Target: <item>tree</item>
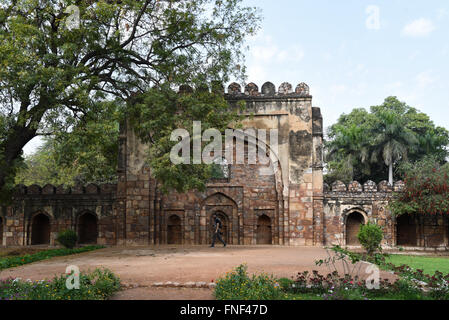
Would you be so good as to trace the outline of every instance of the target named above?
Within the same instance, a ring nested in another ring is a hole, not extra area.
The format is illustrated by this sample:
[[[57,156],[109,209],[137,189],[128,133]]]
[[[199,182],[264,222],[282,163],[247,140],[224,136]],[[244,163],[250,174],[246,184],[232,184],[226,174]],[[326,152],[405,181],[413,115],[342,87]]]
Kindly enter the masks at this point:
[[[388,181],[393,186],[393,169],[394,163],[403,160],[407,160],[408,150],[412,150],[417,143],[417,139],[415,135],[411,130],[407,128],[403,119],[397,117],[397,114],[392,111],[382,111],[378,113],[378,120],[376,126],[373,131],[374,135],[373,141],[372,162],[377,162],[381,154],[385,164],[389,169]]]
[[[241,48],[246,36],[253,34],[258,28],[259,17],[256,9],[241,6],[241,0],[141,0],[99,1],[3,0],[0,7],[0,193],[4,195],[12,186],[16,171],[22,159],[22,149],[34,137],[63,131],[69,132],[89,113],[97,113],[103,106],[102,102],[117,99],[122,106],[126,106],[131,97],[146,92],[151,88],[167,87],[174,88],[187,83],[197,87],[211,81],[227,82],[231,75],[242,78],[245,70],[241,65],[243,60]],[[204,113],[199,112],[198,120],[202,120]],[[68,20],[74,20],[74,26],[69,24]],[[151,128],[156,132],[161,128]]]
[[[328,129],[325,145],[327,157],[327,166],[329,171],[325,177],[326,182],[330,184],[336,180],[348,182],[353,179],[362,182],[369,180],[379,182],[391,174],[390,169],[397,167],[407,159],[412,162],[421,160],[424,156],[428,154],[437,156],[441,163],[445,163],[448,156],[449,134],[448,130],[435,126],[428,116],[394,97],[387,97],[381,105],[371,107],[369,111],[362,109],[354,109],[351,113],[341,115],[337,122]],[[383,145],[389,147],[384,150],[397,151],[393,168],[385,165],[383,152],[384,148],[380,147],[382,139],[382,134],[386,134],[387,130],[391,130],[395,128],[402,132],[397,139],[402,139],[402,152],[398,151],[401,147],[396,143]],[[361,147],[350,146],[338,138],[344,131],[354,126],[363,132],[358,143]],[[359,159],[352,164],[353,170],[348,169],[345,153],[350,152],[357,155],[357,151],[365,153],[368,148],[369,154],[375,154],[367,161],[363,162]],[[401,173],[393,170],[393,178],[402,179]],[[339,150],[336,152],[330,153],[331,150]],[[404,140],[404,132],[408,137]],[[415,135],[415,140],[410,136]],[[403,158],[404,154],[408,156]]]
[[[103,112],[95,115],[91,114],[80,122],[69,132],[59,131],[53,136],[45,137],[45,142],[34,154],[25,158],[24,167],[18,170],[15,180],[16,184],[22,184],[26,185],[37,184],[42,186],[46,184],[61,185],[69,187],[79,184],[97,183],[116,183],[119,127],[118,120],[118,106],[114,103],[104,103],[102,108]]]
[[[392,212],[395,216],[399,216],[403,214],[442,215],[449,215],[449,164],[441,165],[439,159],[431,156],[423,159],[414,163],[405,163],[401,165],[400,169],[405,178],[404,181],[404,189],[400,192],[396,193],[390,205]]]
[[[351,182],[354,178],[354,167],[359,163],[365,164],[368,159],[368,154],[369,150],[366,138],[367,133],[364,127],[353,124],[349,126],[337,126],[333,129],[335,133],[333,142],[329,146],[327,155],[329,159],[336,158],[335,156],[340,157],[343,165],[343,170],[347,170]]]

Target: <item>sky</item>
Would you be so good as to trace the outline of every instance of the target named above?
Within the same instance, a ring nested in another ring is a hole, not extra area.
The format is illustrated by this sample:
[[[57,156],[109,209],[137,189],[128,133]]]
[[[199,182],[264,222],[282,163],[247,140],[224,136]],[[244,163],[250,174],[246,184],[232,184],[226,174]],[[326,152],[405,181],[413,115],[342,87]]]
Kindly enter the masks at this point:
[[[381,104],[385,98],[392,95],[425,113],[439,126],[449,128],[449,30],[449,1],[445,0],[386,0],[382,1],[348,0],[243,0],[243,5],[260,7],[263,18],[258,34],[248,40],[249,50],[247,54],[248,82],[255,82],[260,88],[267,80],[278,86],[285,81],[295,86],[301,82],[307,83],[313,96],[313,105],[321,108],[325,127],[332,125],[342,113],[350,113],[352,109]],[[25,154],[31,154],[40,142],[36,138],[25,147]]]
[[[345,0],[316,0],[312,1],[294,0],[243,0],[244,5],[260,7],[263,16],[262,29],[248,43],[250,49],[247,54],[248,82],[254,82],[260,87],[267,81],[273,82],[277,87],[283,82],[290,82],[294,87],[301,82],[307,83],[313,96],[313,105],[321,108],[325,127],[332,125],[342,113],[350,113],[353,108],[365,108],[382,103],[387,96],[394,96],[429,115],[436,125],[449,128],[449,15],[449,0],[420,1],[416,0],[387,0],[383,1]]]

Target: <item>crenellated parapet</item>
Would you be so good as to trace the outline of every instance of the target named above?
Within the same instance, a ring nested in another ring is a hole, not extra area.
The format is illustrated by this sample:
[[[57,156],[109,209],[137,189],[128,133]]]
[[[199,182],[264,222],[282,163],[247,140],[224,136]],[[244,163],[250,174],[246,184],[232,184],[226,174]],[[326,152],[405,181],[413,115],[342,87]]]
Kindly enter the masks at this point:
[[[260,88],[254,83],[248,83],[242,90],[242,86],[239,84],[234,82],[229,85],[226,94],[227,96],[243,98],[248,97],[262,97],[260,98],[269,97],[302,97],[311,98],[309,86],[303,82],[297,85],[294,90],[293,87],[289,82],[285,82],[280,85],[277,90],[275,85],[271,82],[267,82]]]
[[[233,82],[228,87],[226,93],[224,87],[220,84],[212,83],[210,87],[204,86],[195,89],[197,90],[221,93],[228,97],[248,98],[253,97],[272,97],[270,98],[279,97],[294,97],[311,98],[309,86],[303,82],[299,83],[294,89],[290,83],[286,82],[282,83],[277,89],[273,83],[269,82],[264,83],[260,88],[257,84],[251,82],[242,87],[239,83]],[[194,89],[188,85],[183,85],[179,87],[178,93],[182,94],[186,94],[194,92]]]
[[[72,187],[65,187],[62,185],[56,186],[49,184],[42,187],[38,185],[34,184],[29,186],[21,185],[16,186],[14,194],[15,197],[27,196],[44,195],[111,195],[116,193],[117,185],[115,184],[105,184],[99,185],[95,184],[81,185],[76,185]]]
[[[363,185],[357,181],[352,182],[347,185],[340,181],[336,181],[330,186],[325,183],[323,188],[325,193],[346,193],[350,194],[363,193],[387,193],[398,192],[402,191],[405,185],[403,181],[396,181],[392,187],[388,181],[382,181],[377,184],[372,181],[366,181]]]

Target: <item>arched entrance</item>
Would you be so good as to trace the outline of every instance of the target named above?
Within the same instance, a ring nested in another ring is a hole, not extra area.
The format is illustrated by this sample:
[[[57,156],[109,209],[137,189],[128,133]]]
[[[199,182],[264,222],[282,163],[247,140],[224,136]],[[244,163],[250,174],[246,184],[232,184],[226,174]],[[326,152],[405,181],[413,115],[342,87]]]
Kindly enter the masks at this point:
[[[258,218],[257,227],[257,244],[263,244],[267,245],[268,244],[272,244],[272,236],[271,223],[271,219],[266,215],[262,215]]]
[[[32,222],[32,235],[31,244],[34,245],[46,244],[50,244],[50,220],[48,216],[42,213],[40,213],[33,217]]]
[[[416,223],[414,217],[411,215],[402,215],[396,218],[396,227],[397,245],[402,246],[417,246],[417,236]]]
[[[346,245],[360,245],[360,243],[357,236],[359,232],[360,228],[361,225],[364,224],[364,217],[360,212],[354,211],[347,216],[346,223]]]
[[[86,212],[79,217],[78,224],[78,235],[80,244],[92,244],[97,243],[98,231],[97,222],[97,218],[93,213]]]
[[[167,227],[167,243],[170,244],[182,244],[182,228],[181,219],[178,215],[173,215],[169,217]]]
[[[3,227],[4,229],[3,219],[4,218],[0,217],[0,245],[3,245]]]
[[[222,234],[222,238],[227,244],[230,243],[229,238],[230,240],[229,229],[229,221],[228,217],[225,213],[220,211],[216,211],[215,213],[222,223],[222,228],[221,230]],[[210,230],[211,230],[209,238],[209,243],[211,243],[214,230],[213,231],[214,222],[213,213],[210,218],[210,226],[211,226]]]

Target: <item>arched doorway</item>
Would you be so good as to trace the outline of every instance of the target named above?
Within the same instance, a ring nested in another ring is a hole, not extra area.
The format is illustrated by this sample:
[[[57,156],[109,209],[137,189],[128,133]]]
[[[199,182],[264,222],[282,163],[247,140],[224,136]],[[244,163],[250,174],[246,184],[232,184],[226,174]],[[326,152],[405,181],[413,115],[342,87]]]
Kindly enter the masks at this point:
[[[230,240],[229,229],[229,221],[228,217],[225,213],[220,211],[216,211],[215,213],[222,223],[222,228],[221,230],[222,234],[222,238],[227,244],[230,243],[229,238]],[[212,241],[214,221],[213,214],[212,214],[210,218],[210,226],[211,226],[210,230],[211,230],[210,234],[209,243]]]
[[[417,233],[415,220],[413,216],[405,214],[397,217],[396,222],[396,229],[397,245],[402,246],[417,246]]]
[[[257,244],[263,244],[267,245],[268,244],[272,244],[272,238],[271,219],[266,215],[262,215],[258,218],[257,227]]]
[[[33,217],[32,222],[32,235],[31,244],[34,245],[46,244],[50,244],[50,220],[48,216],[42,213],[40,213]]]
[[[3,227],[4,229],[3,219],[4,218],[0,217],[0,245],[3,245]]]
[[[86,212],[79,217],[78,224],[78,235],[80,244],[93,244],[97,243],[98,231],[97,222],[97,218],[93,213]]]
[[[167,227],[167,243],[170,244],[182,244],[182,228],[181,219],[178,215],[173,215],[169,217]]]
[[[364,224],[364,216],[359,212],[356,211],[349,214],[346,220],[346,245],[360,245],[360,243],[357,236],[359,232],[360,228],[361,225]]]

